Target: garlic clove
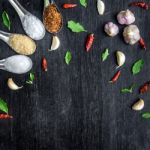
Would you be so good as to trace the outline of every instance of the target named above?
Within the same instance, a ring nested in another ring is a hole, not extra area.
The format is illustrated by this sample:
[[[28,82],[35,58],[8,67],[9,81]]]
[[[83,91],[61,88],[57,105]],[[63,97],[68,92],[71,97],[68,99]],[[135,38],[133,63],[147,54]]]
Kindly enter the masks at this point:
[[[141,99],[139,100],[135,103],[133,104],[132,109],[132,110],[139,111],[143,109],[144,107],[144,101],[145,100]]]
[[[16,85],[16,82],[15,84],[12,78],[9,78],[7,82],[8,87],[12,90],[18,90],[23,88],[23,86],[19,87],[20,86]]]
[[[58,49],[60,45],[60,41],[58,37],[57,36],[53,36],[52,41],[51,47],[50,51],[57,50]]]
[[[97,0],[97,7],[99,15],[103,15],[105,10],[105,5],[103,1],[101,0]]]
[[[125,62],[126,58],[124,53],[120,51],[117,51],[116,54],[117,61],[118,67],[116,68],[123,66]]]

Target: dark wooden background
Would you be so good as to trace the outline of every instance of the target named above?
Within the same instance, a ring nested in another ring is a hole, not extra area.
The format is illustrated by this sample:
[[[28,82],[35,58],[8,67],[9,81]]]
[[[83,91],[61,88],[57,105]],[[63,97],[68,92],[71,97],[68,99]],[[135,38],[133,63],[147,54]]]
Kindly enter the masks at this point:
[[[48,32],[43,40],[37,42],[37,52],[31,57],[34,63],[33,72],[35,73],[36,79],[33,85],[26,85],[22,90],[14,92],[9,90],[6,84],[8,77],[12,77],[18,84],[23,85],[29,74],[23,75],[16,75],[2,71],[0,71],[0,97],[7,101],[9,108],[9,113],[13,115],[14,119],[10,120],[0,120],[0,150],[150,150],[150,120],[143,119],[140,114],[143,112],[150,112],[150,92],[144,95],[138,95],[138,87],[145,82],[150,80],[150,48],[146,51],[141,50],[138,45],[133,46],[129,46],[125,44],[122,38],[122,34],[123,26],[119,26],[120,30],[120,34],[113,38],[107,37],[103,31],[104,24],[108,21],[112,21],[116,23],[116,14],[120,11],[128,8],[128,4],[132,0],[105,0],[106,6],[106,12],[104,16],[99,16],[96,7],[96,0],[90,0],[87,9],[79,5],[77,8],[69,10],[62,10],[61,5],[66,2],[79,3],[77,0],[55,0],[60,8],[64,18],[64,28],[58,35],[61,40],[61,45],[59,51],[51,52],[46,51],[50,45],[52,37]],[[79,22],[84,25],[87,30],[94,33],[96,39],[91,52],[87,53],[84,50],[84,44],[87,33],[82,33],[76,34],[69,31],[66,27],[67,21],[72,19]],[[141,34],[145,39],[149,48],[150,46],[149,38],[150,34],[149,26],[150,24],[150,11],[146,11],[136,8],[131,8],[136,17],[136,23],[141,30]],[[0,15],[6,9],[12,22],[11,32],[24,33],[18,15],[9,3],[5,0],[0,0]],[[116,84],[109,84],[108,82],[115,72],[116,62],[114,55],[115,50],[122,50],[126,55],[126,64],[121,68],[122,74],[120,78]],[[37,16],[42,20],[43,0],[20,0],[20,3],[28,10]],[[145,63],[144,67],[140,74],[133,76],[131,73],[131,67],[134,62],[140,58],[144,59]],[[130,107],[132,103],[139,98],[145,99],[145,107],[142,112],[133,112]],[[0,41],[0,59],[11,56],[15,54],[4,42]],[[120,94],[120,88],[131,86],[132,82],[137,84],[133,94]],[[64,55],[67,50],[71,50],[73,57],[71,64],[67,66],[64,61]],[[110,50],[110,56],[106,62],[102,63],[100,57],[103,50],[108,47]],[[41,59],[44,55],[48,61],[48,72],[46,73],[41,71]],[[0,29],[6,31],[8,30],[2,24],[1,18]]]

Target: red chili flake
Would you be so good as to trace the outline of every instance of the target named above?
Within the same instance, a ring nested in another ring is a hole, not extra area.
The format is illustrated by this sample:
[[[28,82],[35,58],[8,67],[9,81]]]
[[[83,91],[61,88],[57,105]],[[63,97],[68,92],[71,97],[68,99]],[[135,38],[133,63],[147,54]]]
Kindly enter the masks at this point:
[[[141,48],[146,50],[146,45],[144,39],[141,37],[139,41],[139,46],[140,44]]]
[[[13,117],[7,114],[0,114],[0,119],[12,119]]]
[[[45,70],[45,73],[48,69],[47,61],[45,57],[43,57],[42,60],[42,68],[44,72]]]
[[[116,82],[119,78],[121,74],[121,71],[118,71],[109,82],[112,83]]]
[[[149,4],[145,2],[133,2],[128,5],[130,6],[136,6],[144,9],[147,10],[149,9]]]
[[[140,93],[143,94],[147,92],[150,87],[150,83],[148,82],[146,83],[140,87]]]
[[[88,53],[93,44],[94,40],[94,34],[90,34],[87,36],[86,43],[86,50]]]
[[[63,4],[63,6],[61,6],[65,9],[67,9],[77,7],[77,4]]]

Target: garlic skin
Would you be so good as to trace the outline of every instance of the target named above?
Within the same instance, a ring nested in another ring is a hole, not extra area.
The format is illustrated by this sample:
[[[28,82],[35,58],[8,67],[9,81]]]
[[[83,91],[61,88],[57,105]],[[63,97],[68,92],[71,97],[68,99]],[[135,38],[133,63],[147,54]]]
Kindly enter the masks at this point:
[[[108,22],[106,25],[105,23],[104,30],[108,35],[112,37],[116,36],[119,32],[119,29],[117,25],[112,22]]]
[[[60,45],[60,41],[58,37],[57,36],[53,36],[52,41],[52,42],[51,46],[50,51],[57,50],[58,49]]]
[[[144,107],[144,101],[145,100],[141,99],[139,100],[135,103],[133,104],[132,109],[132,110],[139,111],[143,109]]]
[[[103,1],[101,0],[97,0],[97,7],[99,15],[103,15],[105,11],[105,5]]]
[[[124,25],[129,25],[135,22],[135,17],[133,13],[129,10],[127,8],[127,10],[119,12],[118,16],[117,14],[117,19],[119,23],[119,24]]]
[[[139,41],[141,36],[140,37],[140,32],[137,26],[135,25],[130,25],[126,27],[125,27],[123,32],[123,36],[126,43],[132,45],[133,45]]]
[[[118,68],[124,65],[126,58],[124,53],[120,51],[117,51],[116,54],[117,61],[118,67],[116,68]]]
[[[23,88],[23,86],[19,87],[19,86],[15,84],[12,78],[9,78],[7,82],[8,87],[12,90],[18,90]]]

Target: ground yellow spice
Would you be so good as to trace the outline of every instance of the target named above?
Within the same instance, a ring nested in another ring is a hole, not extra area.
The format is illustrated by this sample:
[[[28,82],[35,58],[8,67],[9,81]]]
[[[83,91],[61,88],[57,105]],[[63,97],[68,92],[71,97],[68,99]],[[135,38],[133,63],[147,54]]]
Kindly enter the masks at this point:
[[[62,17],[60,13],[59,13],[55,4],[51,4],[49,5],[45,8],[43,16],[44,18],[43,22],[44,20],[45,27],[48,31],[52,33],[56,33],[61,29],[62,25]]]
[[[12,49],[18,53],[24,55],[30,55],[34,53],[36,49],[36,45],[34,41],[30,38],[27,36],[19,34],[12,34],[9,39],[9,44]]]

